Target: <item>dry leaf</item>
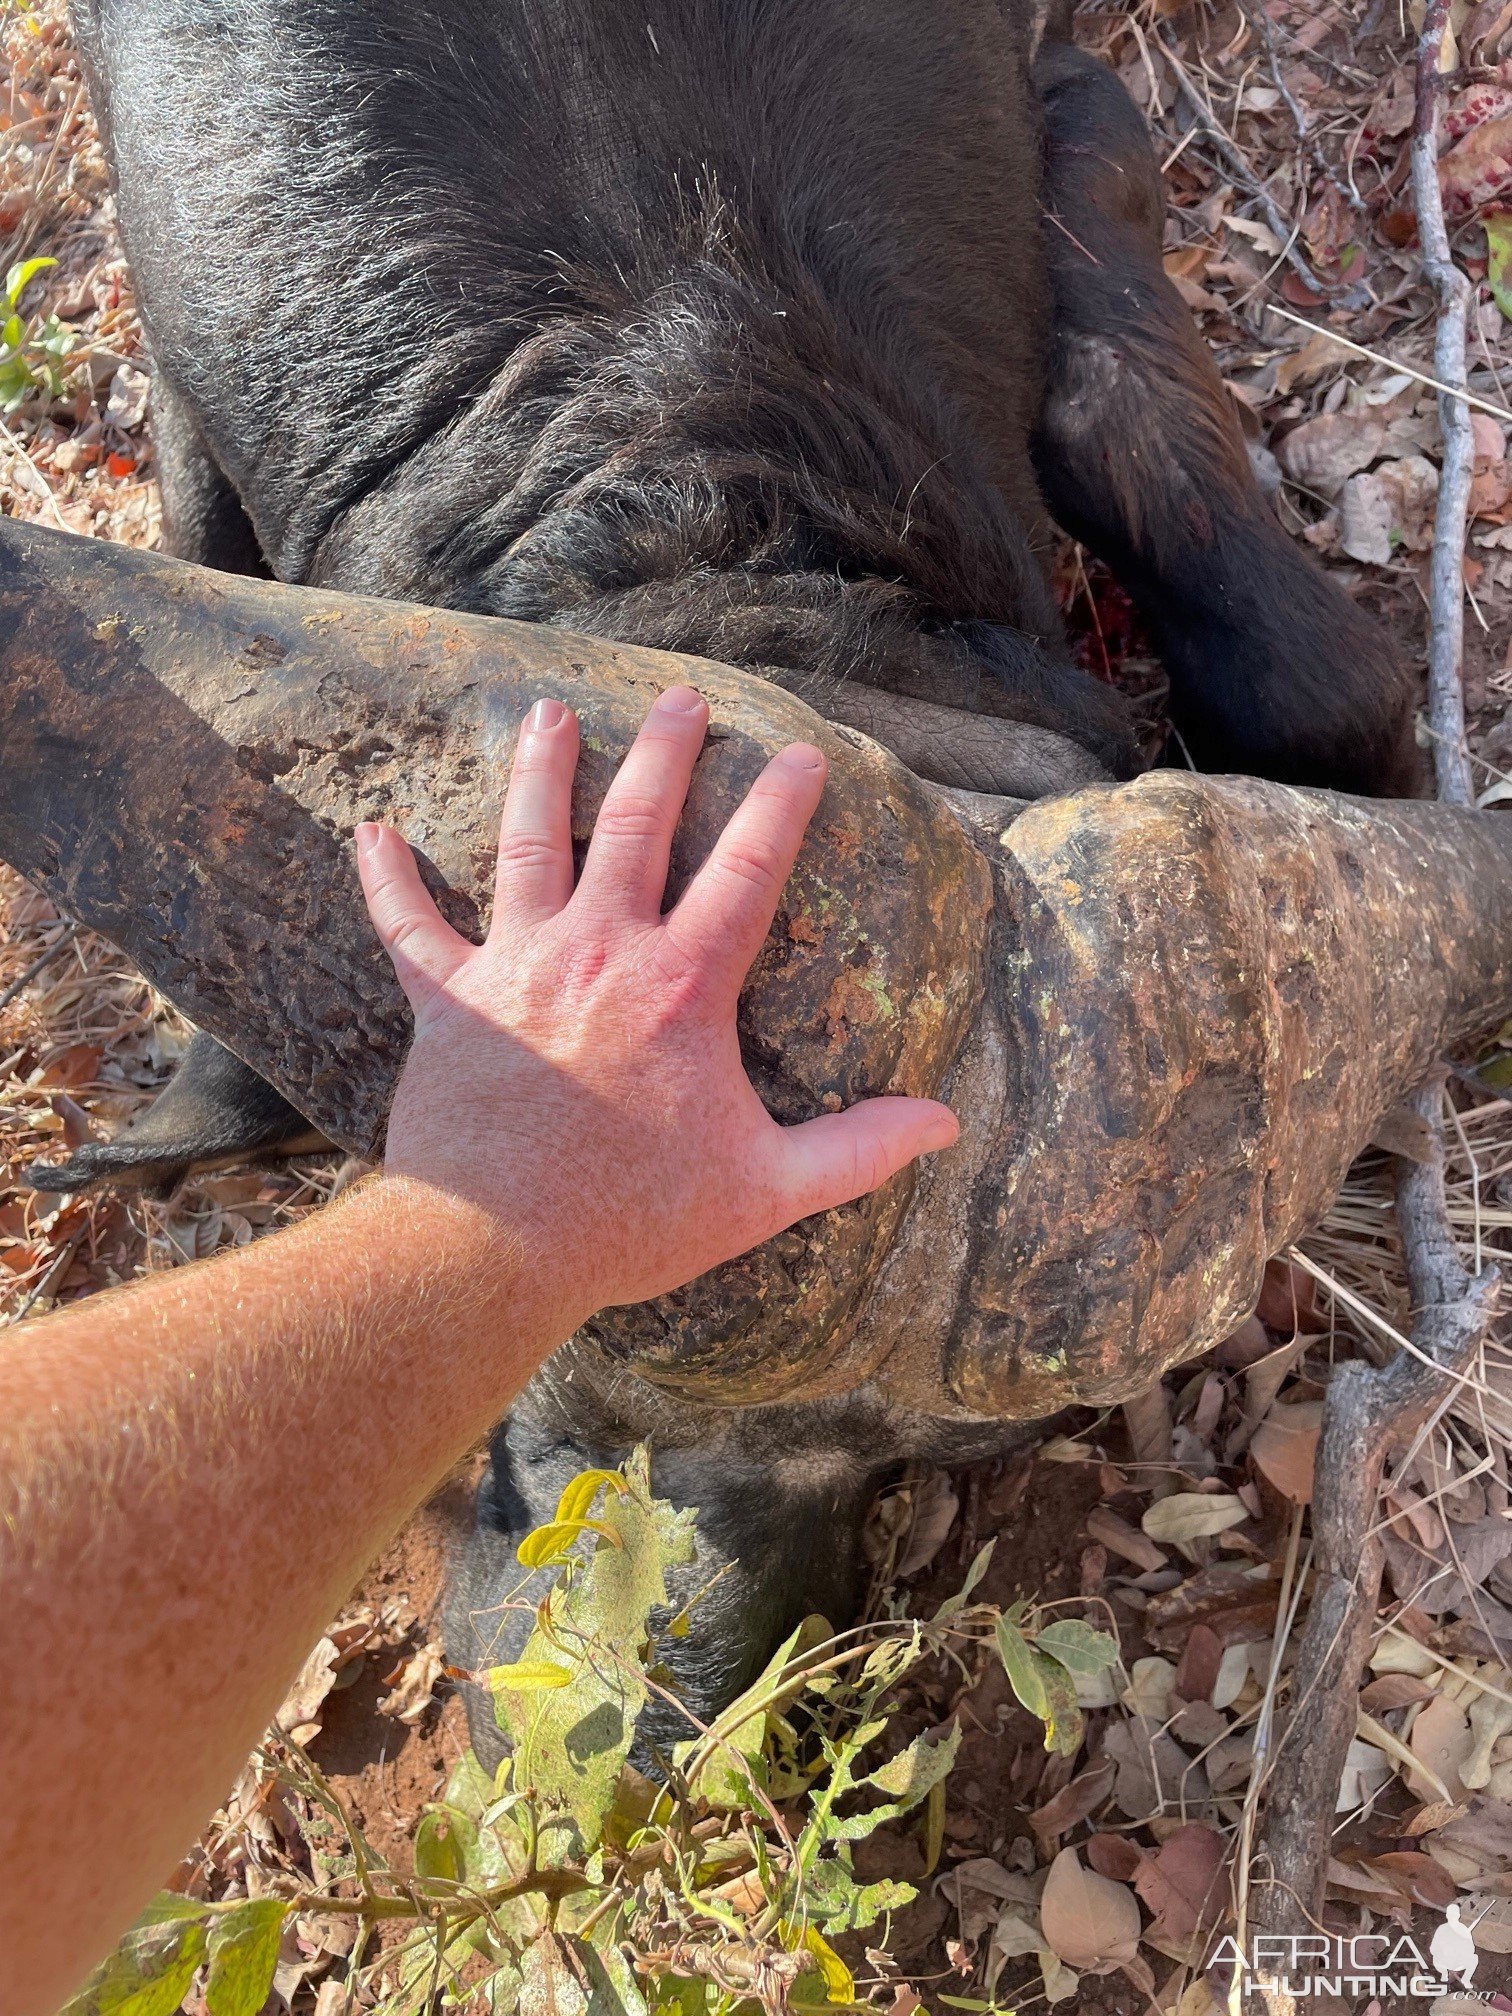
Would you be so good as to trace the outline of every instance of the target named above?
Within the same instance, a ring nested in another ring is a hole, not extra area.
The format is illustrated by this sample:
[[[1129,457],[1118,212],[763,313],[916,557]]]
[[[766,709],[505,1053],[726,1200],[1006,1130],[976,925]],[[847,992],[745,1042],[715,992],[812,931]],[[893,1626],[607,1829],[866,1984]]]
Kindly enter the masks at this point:
[[[1252,1437],[1249,1452],[1252,1461],[1272,1487],[1295,1504],[1303,1505],[1311,1502],[1314,1470],[1323,1414],[1323,1403],[1319,1401],[1274,1404]]]
[[[959,1508],[959,1500],[945,1471],[936,1469],[916,1489],[913,1496],[912,1517],[907,1543],[896,1571],[900,1578],[919,1573],[935,1559],[953,1527]]]
[[[1080,1985],[1079,1976],[1048,1949],[1039,1954],[1045,1998],[1051,2006],[1076,1996]]]
[[[1213,1708],[1221,1710],[1230,1706],[1238,1699],[1247,1681],[1251,1666],[1251,1655],[1256,1647],[1242,1642],[1225,1645],[1210,1697]],[[1268,1655],[1270,1649],[1268,1644],[1262,1648]]]
[[[1483,1692],[1472,1703],[1468,1712],[1474,1740],[1470,1753],[1460,1766],[1460,1780],[1467,1790],[1483,1790],[1490,1782],[1492,1770],[1492,1751],[1498,1740],[1512,1728],[1512,1702]]]
[[[402,1666],[390,1690],[378,1703],[379,1711],[412,1727],[420,1722],[431,1703],[435,1689],[446,1665],[440,1643],[432,1641],[425,1644]]]
[[[1417,1712],[1407,1746],[1434,1777],[1418,1772],[1408,1774],[1408,1789],[1422,1801],[1448,1796],[1456,1801],[1466,1794],[1460,1775],[1460,1765],[1468,1760],[1474,1742],[1470,1724],[1464,1709],[1445,1694],[1438,1694]]]
[[[1180,1657],[1173,1689],[1184,1702],[1210,1702],[1224,1656],[1224,1650],[1216,1634],[1206,1624],[1199,1623],[1194,1626]]]
[[[1105,1506],[1097,1506],[1088,1515],[1084,1526],[1088,1537],[1148,1573],[1166,1567],[1168,1557],[1146,1536]]]
[[[1405,1674],[1425,1679],[1442,1672],[1442,1663],[1405,1631],[1389,1626],[1381,1635],[1373,1648],[1369,1662],[1371,1670],[1379,1674]]]
[[[1237,1496],[1230,1493],[1193,1493],[1177,1493],[1154,1503],[1146,1510],[1141,1523],[1146,1535],[1157,1542],[1186,1546],[1199,1539],[1214,1536],[1244,1522],[1250,1515]]]
[[[1190,1954],[1194,1943],[1217,1924],[1229,1907],[1230,1888],[1225,1865],[1225,1847],[1222,1837],[1202,1823],[1191,1823],[1171,1834],[1153,1857],[1146,1857],[1133,1885],[1139,1897],[1155,1918],[1145,1937],[1159,1951],[1173,1958],[1201,1957]]]
[[[1230,1733],[1228,1718],[1206,1700],[1201,1699],[1176,1705],[1170,1724],[1170,1734],[1187,1749],[1201,1753]]]
[[[1323,414],[1301,423],[1273,446],[1285,476],[1301,488],[1329,500],[1338,497],[1349,477],[1368,468],[1381,455],[1386,443],[1386,423],[1375,413],[1367,411],[1344,411]],[[1270,1321],[1261,1305],[1262,1320]]]
[[[1130,1819],[1144,1821],[1162,1805],[1179,1801],[1184,1796],[1190,1804],[1198,1802],[1208,1789],[1205,1770],[1195,1767],[1171,1737],[1146,1720],[1130,1719],[1112,1723],[1104,1734],[1103,1755],[1113,1759],[1117,1767],[1113,1796],[1114,1803]]]
[[[1276,371],[1276,387],[1281,396],[1287,396],[1297,387],[1308,383],[1336,365],[1342,365],[1351,361],[1352,352],[1321,330],[1309,336],[1301,348],[1279,361]]]
[[[1277,1579],[1269,1567],[1233,1562],[1218,1562],[1198,1572],[1170,1591],[1152,1597],[1145,1612],[1144,1635],[1157,1649],[1179,1654],[1194,1623],[1207,1623],[1225,1647],[1266,1641],[1272,1634],[1276,1620]]]
[[[1036,1902],[1034,1888],[1027,1878],[1009,1869],[991,1857],[978,1857],[962,1862],[945,1880],[946,1895],[953,1888],[962,1941],[972,1948],[987,1929],[998,1922],[1005,1904],[1016,1905],[1032,1911]]]
[[[1143,1863],[1144,1853],[1125,1835],[1099,1833],[1091,1836],[1084,1846],[1086,1859],[1096,1872],[1115,1881],[1126,1882],[1132,1880]]]
[[[1130,1682],[1121,1699],[1132,1713],[1143,1716],[1153,1723],[1164,1723],[1170,1715],[1177,1668],[1167,1659],[1153,1655],[1136,1659],[1131,1670]]]
[[[1483,120],[1439,158],[1438,168],[1440,184],[1446,208],[1452,211],[1467,211],[1485,207],[1512,188],[1512,113]]]
[[[340,1652],[329,1637],[323,1637],[311,1652],[275,1718],[276,1724],[300,1744],[308,1744],[320,1730],[319,1710],[334,1687],[341,1662]]]
[[[1478,1952],[1502,1955],[1512,1953],[1512,1899],[1497,1896],[1489,1901],[1478,1900],[1474,1907],[1466,1910],[1465,1915],[1471,1925]],[[1478,2005],[1484,2011],[1485,2003]]]
[[[1135,1896],[1128,1887],[1084,1868],[1075,1849],[1066,1847],[1056,1857],[1048,1873],[1040,1904],[1041,1923],[1048,1948],[1065,1964],[1081,1972],[1106,1973],[1136,1957],[1142,1924]]]
[[[1318,1311],[1316,1285],[1305,1270],[1286,1260],[1276,1258],[1267,1263],[1256,1314],[1268,1328],[1288,1336],[1300,1331],[1315,1335],[1327,1328]]]
[[[1028,1816],[1043,1856],[1049,1857],[1058,1850],[1061,1836],[1093,1813],[1111,1794],[1116,1768],[1113,1760],[1104,1758],[1079,1775]]]
[[[1371,1857],[1371,1868],[1398,1883],[1417,1902],[1442,1911],[1455,1897],[1455,1887],[1439,1864],[1423,1852],[1398,1850]]]
[[[1387,566],[1393,555],[1393,507],[1391,492],[1378,475],[1362,473],[1351,476],[1344,487],[1339,501],[1338,522],[1338,544],[1342,552],[1365,565]]]
[[[1336,1812],[1351,1812],[1368,1803],[1393,1776],[1392,1761],[1380,1750],[1359,1737],[1352,1739],[1347,1750],[1335,1807]]]
[[[1406,1674],[1390,1673],[1368,1683],[1360,1694],[1360,1707],[1374,1717],[1402,1708],[1415,1705],[1432,1697],[1435,1690],[1421,1678]]]
[[[1216,1362],[1225,1369],[1242,1370],[1270,1354],[1275,1348],[1272,1337],[1257,1315],[1250,1318],[1217,1347]]]

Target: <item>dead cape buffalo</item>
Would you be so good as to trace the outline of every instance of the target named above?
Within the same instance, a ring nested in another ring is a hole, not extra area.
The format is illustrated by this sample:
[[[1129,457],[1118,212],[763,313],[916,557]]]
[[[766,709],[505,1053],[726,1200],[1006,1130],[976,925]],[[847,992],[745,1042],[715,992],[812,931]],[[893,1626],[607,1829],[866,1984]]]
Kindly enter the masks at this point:
[[[170,550],[214,568],[500,617],[708,657],[753,673],[889,745],[920,778],[1026,800],[1133,772],[1135,747],[1121,701],[1071,664],[1041,566],[1047,510],[1112,563],[1149,622],[1171,677],[1173,719],[1199,764],[1377,794],[1404,787],[1412,768],[1409,692],[1386,639],[1281,533],[1256,486],[1223,388],[1160,264],[1162,193],[1142,121],[1112,76],[1015,0],[397,0],[78,0],[74,10],[109,151],[152,357],[157,442]],[[449,1632],[458,1664],[501,1656],[487,1611],[516,1579],[513,1541],[548,1513],[566,1476],[650,1434],[662,1491],[700,1506],[705,1561],[737,1560],[679,1651],[689,1699],[706,1712],[796,1614],[849,1603],[859,1519],[877,1473],[907,1451],[964,1454],[1002,1440],[989,1408],[904,1406],[872,1381],[740,1406],[649,1383],[593,1353],[555,1363],[498,1433],[472,1545],[455,1578]],[[203,1037],[153,1116],[115,1144],[85,1150],[46,1184],[170,1183],[191,1167],[308,1144],[311,1121],[245,1065]]]

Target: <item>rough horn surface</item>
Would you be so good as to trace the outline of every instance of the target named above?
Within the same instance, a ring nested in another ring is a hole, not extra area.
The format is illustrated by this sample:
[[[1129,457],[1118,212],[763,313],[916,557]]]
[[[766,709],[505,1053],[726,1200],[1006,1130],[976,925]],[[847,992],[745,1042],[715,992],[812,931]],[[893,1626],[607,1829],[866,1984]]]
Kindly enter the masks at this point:
[[[709,695],[714,724],[676,849],[674,877],[686,877],[766,755],[797,735],[826,747],[833,779],[793,885],[742,1003],[741,1040],[758,1089],[779,1118],[796,1118],[877,1091],[943,1092],[964,1115],[962,1146],[874,1200],[810,1223],[664,1301],[602,1319],[582,1346],[691,1398],[739,1402],[871,1387],[933,1419],[1024,1417],[1125,1396],[1231,1329],[1254,1303],[1265,1258],[1321,1215],[1354,1154],[1440,1051],[1475,1041],[1512,1006],[1512,820],[1424,804],[1366,803],[1260,783],[1165,773],[1021,807],[931,790],[880,750],[758,680],[715,666],[514,624],[245,582],[99,544],[0,525],[0,854],[125,948],[154,981],[346,1146],[374,1150],[408,1030],[406,1009],[368,932],[347,841],[357,819],[380,815],[406,830],[460,928],[480,930],[502,777],[520,713],[542,691],[578,708],[586,751],[574,819],[581,838],[653,691],[689,676]]]
[[[585,841],[608,783],[656,691],[691,678],[709,699],[713,723],[674,850],[673,891],[686,879],[768,757],[794,738],[821,744],[833,779],[741,1005],[746,1062],[770,1111],[792,1120],[876,1091],[932,1091],[959,1047],[979,993],[991,878],[969,834],[929,790],[876,744],[829,724],[781,690],[725,667],[526,625],[250,581],[100,542],[0,523],[0,854],[82,921],[122,946],[154,983],[345,1148],[375,1155],[410,1031],[409,1011],[365,917],[350,841],[359,820],[381,817],[404,831],[456,928],[476,939],[484,928],[503,785],[521,714],[542,693],[572,704],[583,725],[573,829]],[[777,1241],[655,1307],[656,1359],[687,1369],[717,1363],[727,1381],[753,1376],[777,1321],[792,1376],[823,1361],[834,1328],[861,1295],[909,1200],[907,1182]]]

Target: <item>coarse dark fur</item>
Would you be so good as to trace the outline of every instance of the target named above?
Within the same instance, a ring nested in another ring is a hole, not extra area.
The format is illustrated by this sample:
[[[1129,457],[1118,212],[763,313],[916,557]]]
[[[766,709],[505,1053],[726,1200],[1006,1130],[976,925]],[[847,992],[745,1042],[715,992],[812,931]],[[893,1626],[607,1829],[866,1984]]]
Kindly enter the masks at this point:
[[[1160,265],[1161,193],[1143,124],[1111,74],[1057,40],[1041,50],[1028,0],[308,0],[74,0],[151,348],[159,460],[172,550],[213,565],[546,622],[745,665],[840,713],[862,686],[1000,721],[1055,731],[1116,776],[1136,760],[1123,703],[1071,664],[1043,571],[1046,507],[1113,563],[1150,618],[1171,674],[1176,723],[1200,761],[1368,791],[1398,787],[1410,768],[1407,694],[1386,642],[1271,520],[1216,373]],[[695,1706],[708,1713],[802,1608],[852,1600],[859,1523],[874,1476],[901,1453],[968,1453],[925,1421],[902,1422],[869,1400],[717,1413],[668,1403],[628,1375],[602,1391],[555,1362],[499,1432],[473,1544],[455,1579],[449,1628],[458,1663],[481,1662],[520,1531],[548,1515],[564,1477],[652,1435],[660,1489],[701,1507],[704,1561],[736,1563],[678,1655]],[[144,1135],[140,1168],[156,1182],[226,1135],[205,1107],[226,1098],[225,1065],[201,1053],[178,1163]],[[131,1136],[53,1177],[58,1187],[127,1174]],[[1026,774],[992,767],[985,784],[1033,794],[1064,774],[1021,751]]]

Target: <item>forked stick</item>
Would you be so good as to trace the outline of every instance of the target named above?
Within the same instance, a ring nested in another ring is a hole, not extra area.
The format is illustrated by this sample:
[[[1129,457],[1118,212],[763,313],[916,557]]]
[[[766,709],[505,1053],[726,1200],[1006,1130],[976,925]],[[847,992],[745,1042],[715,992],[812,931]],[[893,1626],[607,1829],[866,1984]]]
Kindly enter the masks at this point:
[[[1385,1554],[1374,1528],[1385,1459],[1449,1404],[1458,1381],[1477,1354],[1494,1314],[1501,1276],[1494,1266],[1471,1278],[1462,1266],[1447,1213],[1442,1125],[1444,1074],[1437,1073],[1410,1102],[1429,1128],[1428,1160],[1398,1163],[1397,1210],[1415,1312],[1411,1352],[1399,1351],[1381,1368],[1356,1359],[1339,1366],[1329,1384],[1316,1467],[1312,1519],[1315,1582],[1292,1680],[1290,1718],[1267,1789],[1267,1815],[1256,1858],[1262,1885],[1252,1918],[1265,1932],[1315,1932],[1323,1906],[1337,1792],[1349,1744],[1356,1731],[1358,1686],[1371,1647]],[[1275,2016],[1290,2006],[1284,1993],[1257,1991],[1256,2006]]]

